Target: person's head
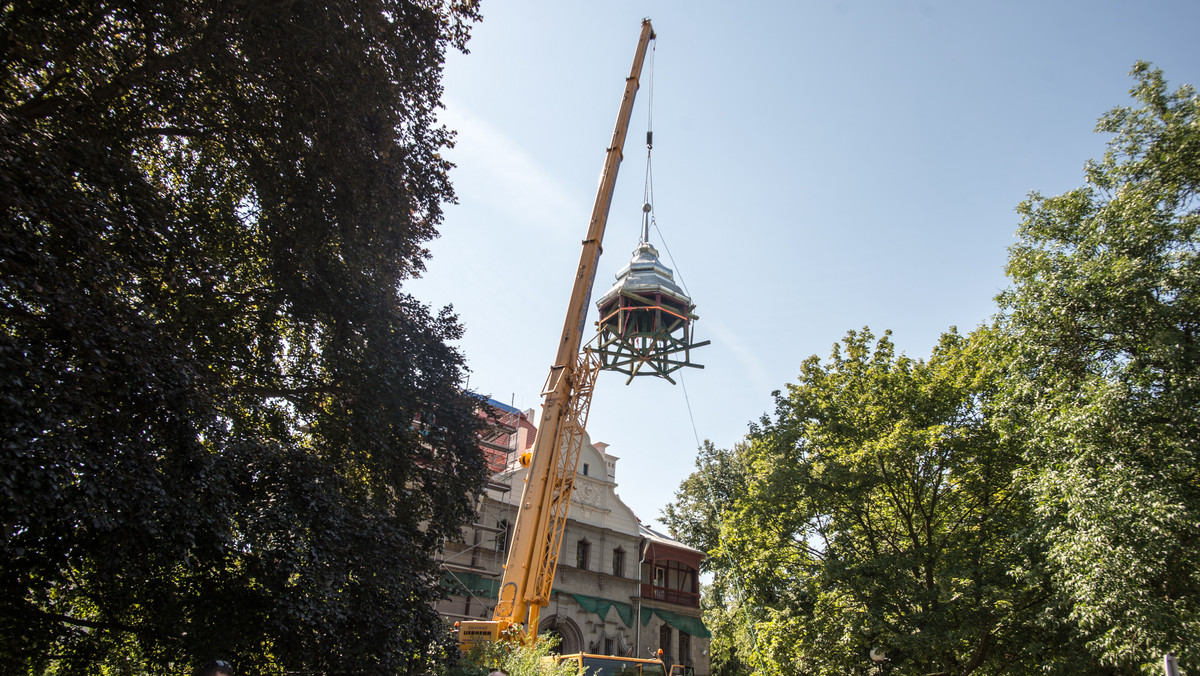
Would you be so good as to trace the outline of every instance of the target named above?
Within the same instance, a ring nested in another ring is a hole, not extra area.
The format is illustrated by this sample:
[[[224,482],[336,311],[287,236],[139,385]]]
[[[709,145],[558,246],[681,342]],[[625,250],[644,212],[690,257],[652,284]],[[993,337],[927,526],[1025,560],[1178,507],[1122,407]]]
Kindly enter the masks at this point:
[[[235,676],[234,670],[231,664],[224,660],[219,659],[208,662],[195,672],[195,676]]]

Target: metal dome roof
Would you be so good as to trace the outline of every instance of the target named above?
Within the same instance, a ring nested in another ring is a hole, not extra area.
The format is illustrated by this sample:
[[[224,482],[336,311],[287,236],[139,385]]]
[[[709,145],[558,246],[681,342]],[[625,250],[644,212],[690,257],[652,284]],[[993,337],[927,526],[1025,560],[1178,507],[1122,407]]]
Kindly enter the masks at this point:
[[[662,264],[658,257],[658,251],[648,242],[642,241],[634,251],[632,260],[616,274],[617,281],[597,302],[597,306],[604,307],[619,295],[631,295],[645,296],[649,294],[660,293],[680,302],[690,308],[691,300],[673,280],[673,273],[671,269]]]

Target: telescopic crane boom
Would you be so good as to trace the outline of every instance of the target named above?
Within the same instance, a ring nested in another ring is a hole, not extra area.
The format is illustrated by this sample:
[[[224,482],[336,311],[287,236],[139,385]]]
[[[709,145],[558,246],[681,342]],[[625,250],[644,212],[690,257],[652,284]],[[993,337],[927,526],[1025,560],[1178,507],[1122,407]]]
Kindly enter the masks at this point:
[[[498,639],[501,633],[515,626],[529,638],[537,634],[540,610],[548,604],[572,494],[576,464],[580,454],[593,388],[600,364],[589,352],[580,353],[586,317],[611,202],[641,72],[649,43],[655,36],[649,18],[643,23],[633,63],[627,79],[611,143],[607,149],[606,156],[555,359],[543,390],[542,416],[528,463],[527,477],[514,526],[512,544],[503,575],[499,599],[491,621],[460,622],[460,645]]]

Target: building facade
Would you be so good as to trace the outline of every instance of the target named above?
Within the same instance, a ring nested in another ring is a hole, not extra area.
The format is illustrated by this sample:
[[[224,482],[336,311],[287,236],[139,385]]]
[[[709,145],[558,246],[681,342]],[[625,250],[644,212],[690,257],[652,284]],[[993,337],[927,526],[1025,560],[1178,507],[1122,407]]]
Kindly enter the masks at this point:
[[[643,657],[652,657],[661,649],[666,663],[690,665],[697,676],[709,675],[709,634],[700,617],[698,570],[704,554],[643,525],[616,493],[616,456],[608,453],[606,444],[593,442],[585,436],[550,602],[541,612],[539,631],[560,636],[560,651]],[[531,422],[532,410],[522,412],[489,399],[484,414],[492,425],[480,444],[494,472],[487,491],[481,497],[475,522],[464,528],[460,541],[446,544],[443,558],[444,582],[451,596],[439,604],[438,611],[449,621],[491,618],[525,474],[516,457],[531,447],[536,429]]]

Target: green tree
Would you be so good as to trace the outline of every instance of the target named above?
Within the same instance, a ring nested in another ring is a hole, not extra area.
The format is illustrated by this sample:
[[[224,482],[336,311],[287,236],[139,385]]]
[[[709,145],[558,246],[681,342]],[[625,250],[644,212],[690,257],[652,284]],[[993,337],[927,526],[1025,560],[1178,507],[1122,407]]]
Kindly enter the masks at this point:
[[[1039,615],[1048,609],[1049,594],[1039,579],[1009,573],[1028,566],[1021,536],[1030,518],[1015,489],[1014,473],[1022,456],[991,424],[997,385],[998,343],[984,330],[967,339],[953,332],[944,335],[928,362],[896,355],[887,335],[877,341],[867,330],[849,333],[825,365],[815,356],[804,361],[798,381],[776,396],[776,414],[756,425],[738,453],[747,473],[741,493],[721,499],[722,542],[706,544],[710,566],[735,566],[770,674],[845,674],[872,670],[871,652],[886,654],[885,668],[904,673],[939,674],[1026,672],[1041,668],[1071,671],[1048,648],[1056,638],[1039,627]]]
[[[177,673],[216,656],[232,660],[244,674],[289,669],[393,674],[420,666],[444,631],[429,604],[439,579],[429,556],[469,513],[485,470],[474,444],[473,402],[461,392],[462,357],[445,343],[461,332],[449,310],[436,314],[400,291],[401,282],[419,272],[451,191],[441,151],[453,137],[435,121],[445,49],[464,48],[469,24],[478,18],[475,0],[75,1],[7,2],[0,10],[0,411],[0,667],[8,673]]]
[[[471,648],[456,665],[446,672],[447,676],[484,676],[496,670],[501,670],[511,676],[579,676],[572,664],[558,662],[553,651],[558,646],[558,638],[548,634],[536,636],[530,644],[503,641],[479,644]]]
[[[1007,330],[1017,351],[1012,388],[1012,414],[1026,426],[1021,440],[1030,463],[1029,484],[1041,522],[1037,531],[1048,555],[1048,567],[1074,627],[1086,638],[1089,650],[1106,664],[1126,670],[1157,671],[1164,652],[1174,651],[1193,665],[1200,659],[1200,498],[1200,261],[1196,188],[1200,182],[1200,99],[1190,86],[1169,92],[1161,72],[1140,62],[1133,68],[1135,107],[1118,107],[1101,118],[1096,131],[1113,135],[1103,159],[1086,164],[1086,186],[1052,198],[1035,193],[1018,208],[1023,220],[1007,269],[1015,287],[1001,296]]]
[[[706,623],[712,634],[709,650],[712,676],[736,676],[752,673],[755,656],[754,621],[741,602],[743,596],[736,562],[728,560],[726,550],[722,547],[721,526],[724,515],[723,507],[745,494],[748,469],[743,463],[747,456],[744,444],[737,444],[733,450],[719,449],[707,440],[699,450],[695,463],[697,469],[683,481],[675,494],[675,501],[665,507],[663,520],[674,538],[710,554],[701,563],[701,570],[712,577],[702,590],[701,605]]]

